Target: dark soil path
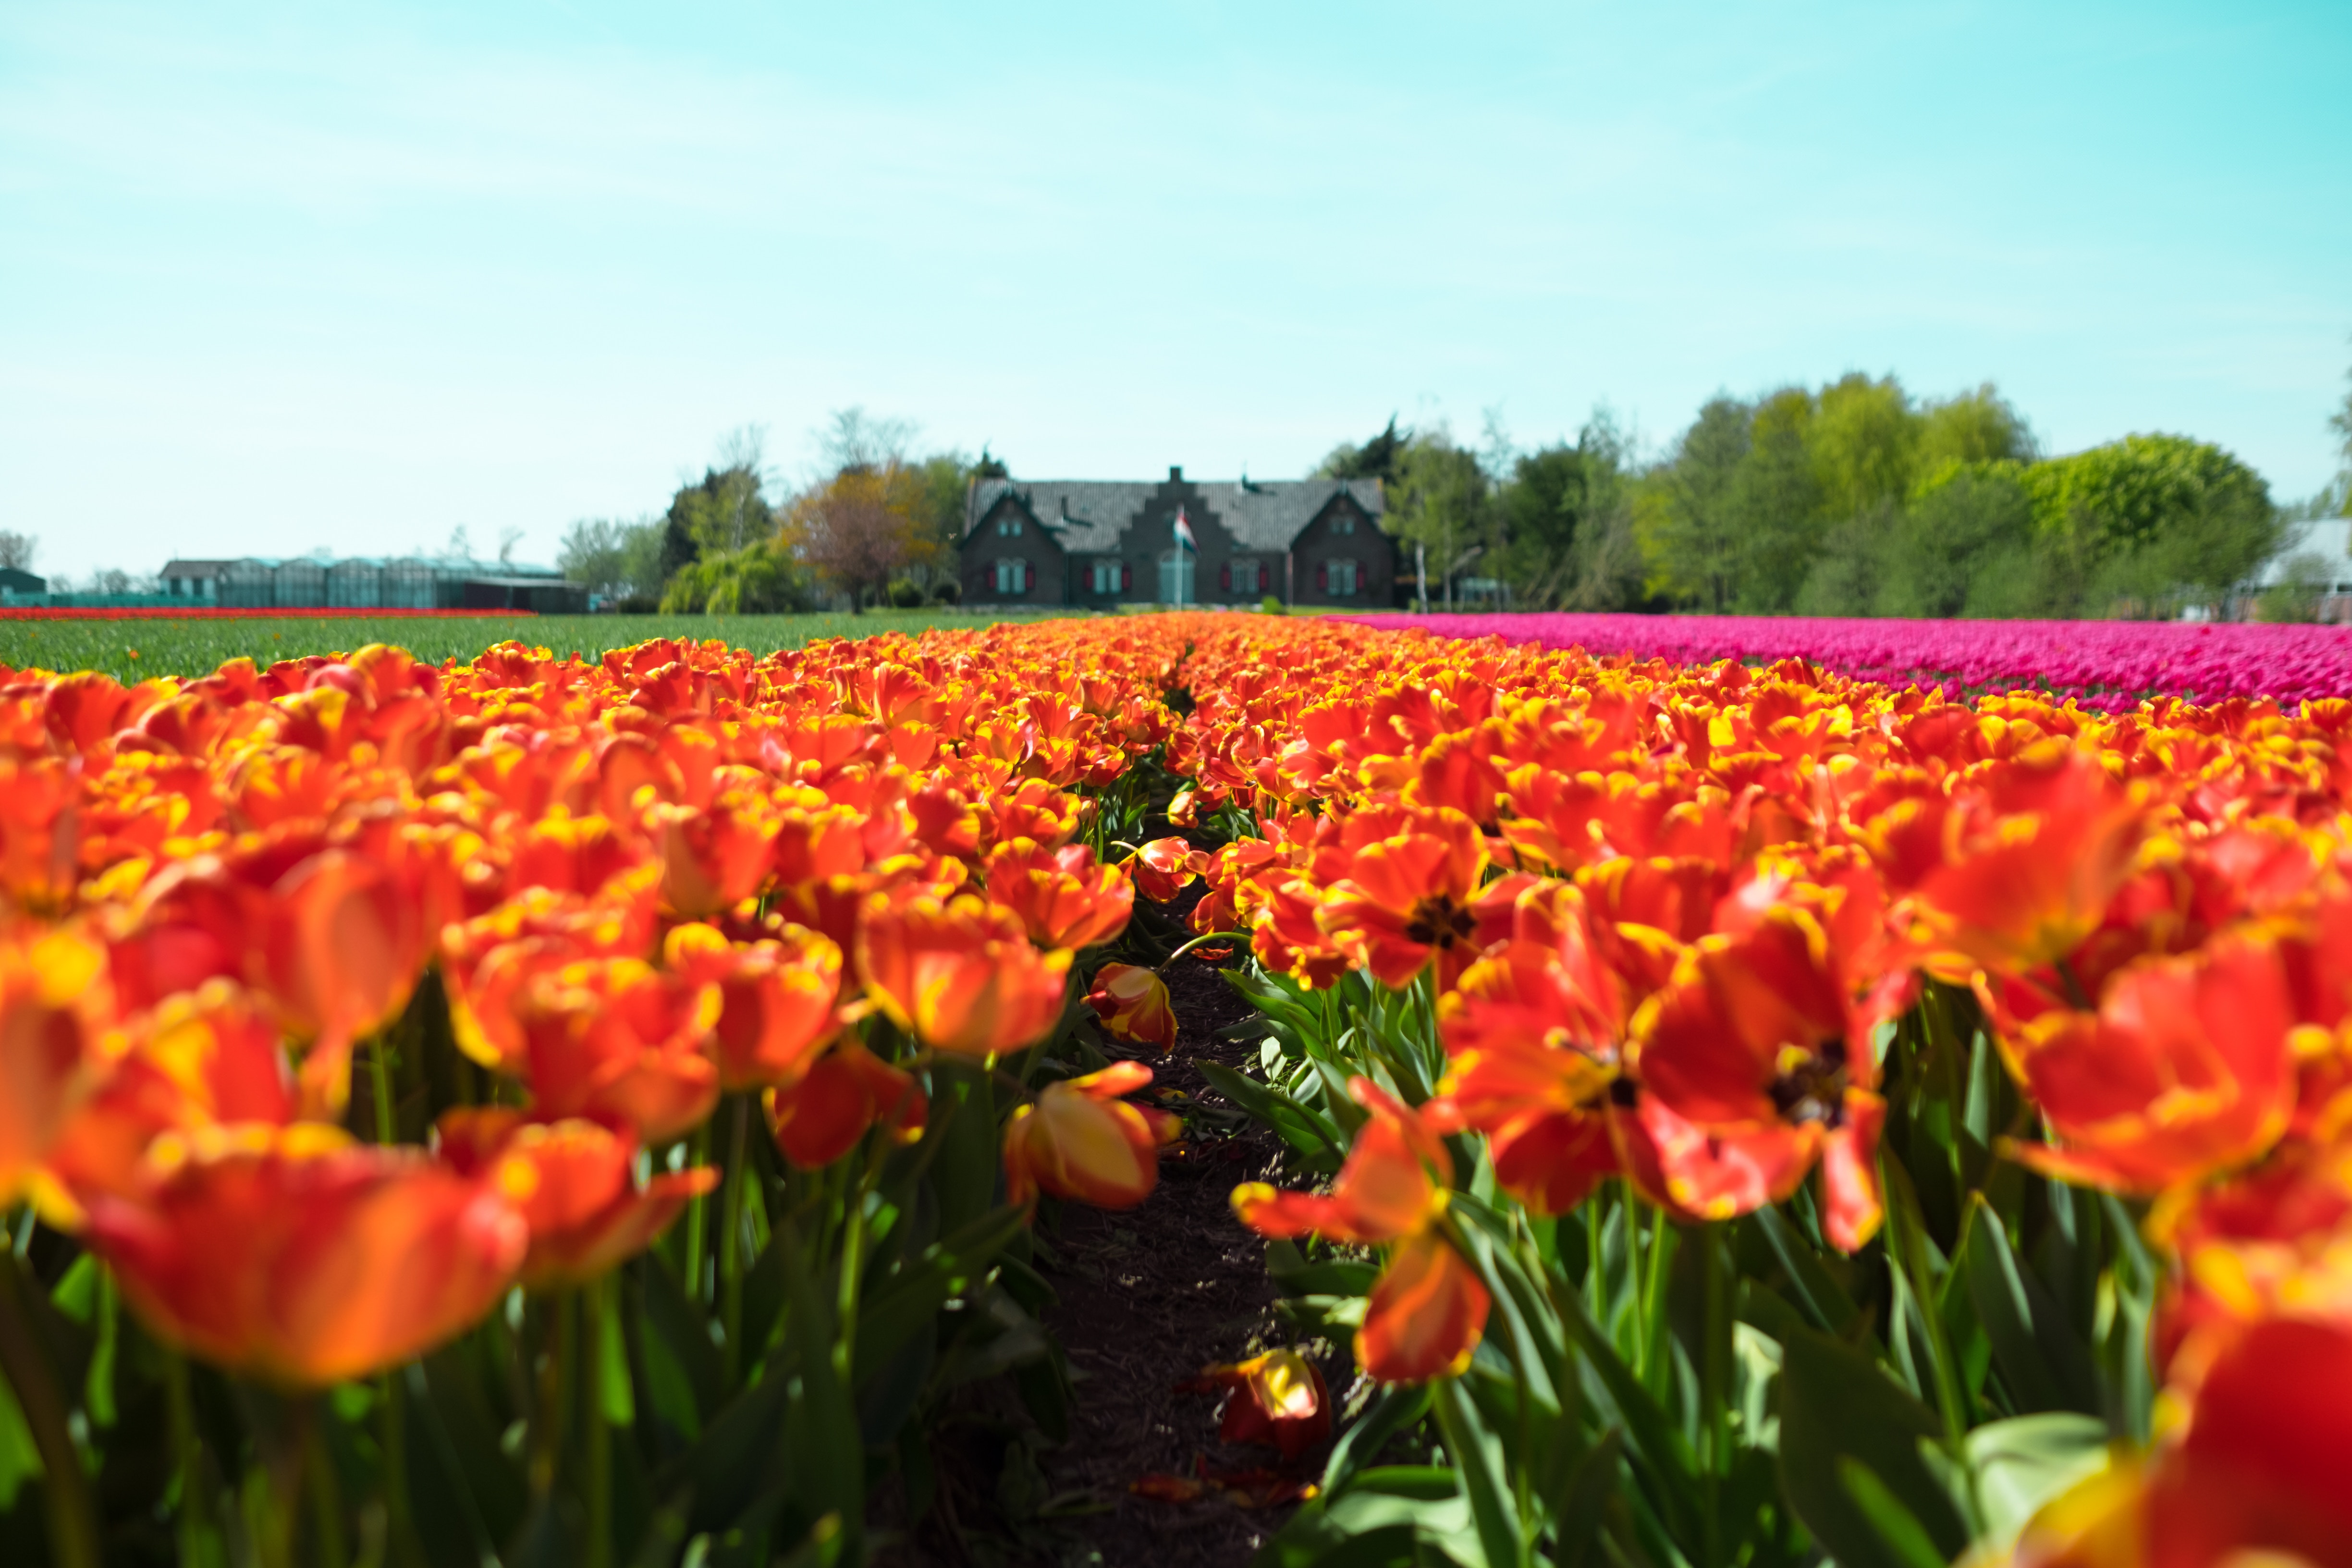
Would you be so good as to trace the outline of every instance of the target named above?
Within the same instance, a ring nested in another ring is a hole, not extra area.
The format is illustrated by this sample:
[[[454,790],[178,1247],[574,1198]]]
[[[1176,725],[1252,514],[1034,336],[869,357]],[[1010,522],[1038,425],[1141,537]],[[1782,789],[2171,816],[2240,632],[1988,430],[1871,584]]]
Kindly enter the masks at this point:
[[[1237,1183],[1277,1177],[1279,1142],[1212,1091],[1193,1063],[1204,1057],[1238,1068],[1255,1060],[1258,1042],[1219,1039],[1215,1032],[1249,1016],[1250,1009],[1207,963],[1188,955],[1166,974],[1180,1026],[1175,1054],[1141,1058],[1156,1070],[1155,1091],[1189,1114],[1192,1136],[1163,1160],[1158,1190],[1138,1209],[1114,1213],[1066,1205],[1051,1240],[1059,1260],[1052,1278],[1062,1300],[1046,1318],[1080,1376],[1069,1442],[1041,1457],[1048,1489],[1056,1493],[1084,1489],[1109,1508],[1069,1521],[1064,1563],[1139,1568],[1242,1568],[1289,1510],[1243,1510],[1218,1494],[1181,1505],[1134,1495],[1129,1485],[1147,1474],[1192,1476],[1203,1460],[1213,1472],[1267,1465],[1270,1450],[1223,1447],[1217,1440],[1217,1397],[1176,1389],[1210,1363],[1238,1361],[1284,1341],[1260,1240],[1237,1223],[1228,1199]]]

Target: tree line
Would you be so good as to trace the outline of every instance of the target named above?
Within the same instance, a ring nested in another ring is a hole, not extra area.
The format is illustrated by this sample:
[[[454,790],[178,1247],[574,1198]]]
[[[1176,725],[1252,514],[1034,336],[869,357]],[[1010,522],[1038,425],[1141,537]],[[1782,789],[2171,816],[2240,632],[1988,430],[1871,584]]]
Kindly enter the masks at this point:
[[[1004,475],[1003,464],[984,450],[975,458],[955,450],[912,454],[913,425],[852,408],[836,412],[819,437],[819,470],[798,486],[782,486],[765,461],[763,433],[749,426],[728,437],[700,477],[679,485],[664,513],[633,520],[593,519],[574,522],[564,537],[557,563],[565,575],[623,611],[760,615],[810,610],[830,598],[855,611],[883,604],[954,603],[959,592],[954,562],[969,485],[977,478]]]
[[[1334,447],[1318,475],[1381,481],[1386,516],[1433,604],[1506,602],[1515,608],[1941,617],[2176,616],[2190,606],[2221,607],[2291,540],[2300,521],[2343,512],[2352,496],[2352,393],[2331,417],[2345,472],[2316,498],[2282,508],[2259,473],[2220,447],[2177,435],[2135,434],[2071,455],[2044,454],[2027,420],[1990,383],[1946,397],[1916,397],[1895,378],[1851,374],[1816,388],[1790,384],[1748,399],[1719,394],[1653,457],[1603,406],[1572,437],[1522,449],[1491,412],[1475,447],[1440,423],[1404,428],[1394,417],[1368,439]],[[953,601],[969,485],[1008,470],[990,451],[914,453],[912,424],[840,410],[818,436],[819,464],[799,485],[779,484],[755,427],[737,432],[657,516],[575,522],[558,559],[564,574],[623,609],[738,614]],[[2344,574],[2339,563],[2296,557],[2257,612],[2282,618],[2312,613],[2320,585]]]
[[[1458,443],[1445,426],[1402,430],[1394,419],[1367,441],[1335,447],[1318,472],[1383,481],[1389,528],[1424,567],[1432,602],[1507,595],[1516,608],[1950,617],[2175,616],[2189,605],[2219,605],[2276,553],[2300,519],[2338,513],[2352,488],[2343,478],[2313,500],[2282,509],[2259,474],[2224,449],[2180,436],[2136,434],[2074,455],[2042,454],[2026,419],[1990,384],[1944,399],[1914,397],[1895,378],[1852,374],[1821,387],[1785,386],[1750,399],[1717,395],[1659,456],[1648,461],[1605,408],[1570,439],[1520,451],[1490,413],[1477,449]],[[2352,395],[2332,420],[2352,475]],[[2292,614],[2293,597],[2272,596],[2264,608]]]

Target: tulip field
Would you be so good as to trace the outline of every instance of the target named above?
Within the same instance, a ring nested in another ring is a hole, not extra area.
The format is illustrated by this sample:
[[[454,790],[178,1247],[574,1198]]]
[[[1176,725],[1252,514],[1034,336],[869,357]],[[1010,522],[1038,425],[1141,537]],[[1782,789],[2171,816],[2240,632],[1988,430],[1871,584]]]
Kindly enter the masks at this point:
[[[2142,621],[2017,621],[1559,613],[1350,616],[1360,624],[1400,629],[1417,626],[1441,635],[1535,642],[1550,648],[1583,647],[1596,655],[1704,663],[1728,658],[1754,663],[1801,658],[1864,680],[1933,686],[1952,696],[1986,691],[2042,690],[2105,711],[2126,711],[2147,695],[2168,695],[2210,702],[2234,697],[2269,697],[2287,701],[2352,694],[2352,626]]]
[[[1247,1522],[1235,1567],[1696,1568],[2352,1562],[2352,682],[2327,653],[2211,656],[2175,690],[2143,664],[1996,668],[1948,650],[1866,648],[1832,622],[1814,647],[1581,647],[1437,637],[1331,620],[1183,613],[832,637],[766,653],[667,637],[589,658],[510,642],[434,665],[384,645],[148,679],[0,669],[0,1562],[70,1564],[828,1564],[1087,1561],[1085,1521],[1115,1510]],[[1142,1394],[1071,1352],[1059,1318],[1081,1222],[1115,1210],[1145,1254],[1175,1171],[1214,1173],[1276,1307],[1240,1353],[1184,1361],[1198,1460],[1094,1493],[1033,1497],[1034,1457]],[[1199,984],[1223,988],[1222,1056],[1181,1057]]]

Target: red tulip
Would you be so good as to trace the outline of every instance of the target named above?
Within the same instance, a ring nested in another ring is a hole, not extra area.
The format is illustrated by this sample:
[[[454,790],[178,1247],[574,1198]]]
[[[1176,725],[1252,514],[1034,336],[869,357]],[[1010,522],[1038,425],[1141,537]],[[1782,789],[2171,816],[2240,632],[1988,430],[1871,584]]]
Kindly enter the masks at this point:
[[[769,1089],[762,1100],[779,1150],[797,1169],[819,1170],[843,1156],[877,1123],[903,1142],[919,1138],[927,1121],[928,1100],[913,1076],[876,1058],[854,1035],[842,1038],[790,1088]]]
[[[519,1110],[475,1107],[446,1112],[436,1129],[440,1158],[461,1174],[485,1176],[529,1223],[530,1242],[519,1279],[530,1289],[550,1289],[588,1284],[653,1243],[690,1200],[715,1188],[719,1173],[706,1166],[656,1175],[640,1190],[630,1171],[637,1142],[632,1134],[578,1119],[548,1123],[530,1121]]]
[[[250,1126],[158,1141],[147,1189],[136,1196],[99,1196],[89,1205],[86,1240],[112,1268],[126,1296],[158,1335],[236,1372],[308,1388],[359,1378],[421,1354],[477,1321],[509,1286],[530,1246],[528,1223],[495,1188],[410,1150],[355,1145],[337,1129],[300,1123],[284,1130]]]
[[[1166,1113],[1133,1105],[1118,1098],[1149,1085],[1152,1071],[1139,1063],[1120,1062],[1096,1073],[1047,1085],[1033,1105],[1018,1108],[1008,1120],[1003,1142],[1010,1200],[1026,1203],[1039,1191],[1107,1208],[1129,1208],[1143,1201],[1156,1185],[1159,1147],[1178,1136],[1181,1123]]]

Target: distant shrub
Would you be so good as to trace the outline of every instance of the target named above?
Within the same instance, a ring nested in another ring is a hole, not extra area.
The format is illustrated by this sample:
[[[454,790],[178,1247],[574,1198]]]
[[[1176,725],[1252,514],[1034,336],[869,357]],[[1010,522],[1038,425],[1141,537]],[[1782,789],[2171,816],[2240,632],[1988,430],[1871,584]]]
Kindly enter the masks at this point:
[[[1282,615],[1286,613],[1286,607],[1279,597],[1269,593],[1262,600],[1259,607],[1262,613],[1269,615]]]
[[[952,579],[944,579],[933,586],[931,596],[934,603],[952,605],[960,603],[961,594],[960,583]]]
[[[896,608],[918,608],[925,602],[925,595],[922,589],[910,581],[902,579],[890,584],[887,590],[888,602]]]

